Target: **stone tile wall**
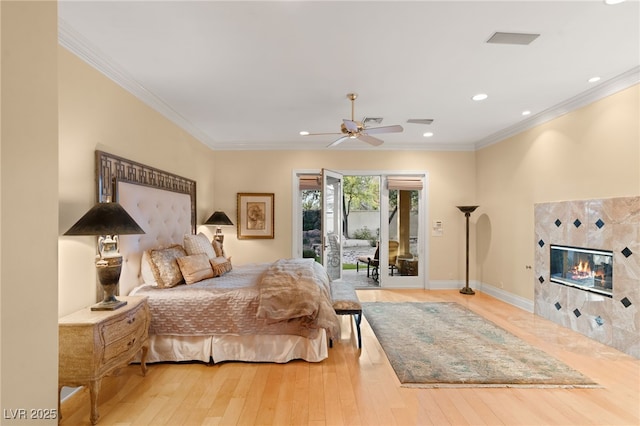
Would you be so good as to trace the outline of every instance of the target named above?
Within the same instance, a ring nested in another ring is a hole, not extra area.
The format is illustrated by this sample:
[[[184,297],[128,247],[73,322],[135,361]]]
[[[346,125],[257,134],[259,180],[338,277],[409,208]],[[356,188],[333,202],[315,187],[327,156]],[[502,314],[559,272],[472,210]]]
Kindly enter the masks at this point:
[[[640,359],[640,196],[608,199],[557,202],[536,204],[534,208],[535,222],[535,276],[534,313]],[[613,251],[613,298],[554,283],[550,281],[550,248],[551,244]]]

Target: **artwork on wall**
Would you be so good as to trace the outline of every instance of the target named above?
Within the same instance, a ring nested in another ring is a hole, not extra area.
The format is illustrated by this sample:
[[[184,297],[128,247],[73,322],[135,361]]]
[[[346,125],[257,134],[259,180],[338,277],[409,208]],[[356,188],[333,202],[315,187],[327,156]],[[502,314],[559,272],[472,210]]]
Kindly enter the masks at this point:
[[[237,193],[237,235],[238,239],[274,239],[274,193]]]

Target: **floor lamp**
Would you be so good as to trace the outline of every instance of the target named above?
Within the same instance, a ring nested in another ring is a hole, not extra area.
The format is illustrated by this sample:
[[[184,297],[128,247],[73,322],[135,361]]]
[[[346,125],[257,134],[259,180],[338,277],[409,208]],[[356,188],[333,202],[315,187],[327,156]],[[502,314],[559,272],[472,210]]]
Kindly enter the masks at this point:
[[[470,214],[476,210],[479,206],[457,206],[458,209],[465,214],[466,220],[466,282],[465,286],[460,291],[460,293],[465,294],[472,295],[476,293],[469,286],[469,220]]]

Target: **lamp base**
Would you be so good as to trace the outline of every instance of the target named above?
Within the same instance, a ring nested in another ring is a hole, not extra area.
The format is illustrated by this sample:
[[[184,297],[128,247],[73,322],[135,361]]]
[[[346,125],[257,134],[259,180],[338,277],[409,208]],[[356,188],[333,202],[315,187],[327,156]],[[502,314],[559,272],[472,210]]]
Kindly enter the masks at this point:
[[[461,294],[474,295],[475,293],[475,291],[469,287],[463,287],[460,291]]]
[[[118,284],[120,276],[122,263],[122,257],[118,255],[110,257],[103,258],[96,262],[97,275],[102,286],[104,294],[103,300],[97,304],[91,306],[91,311],[106,311],[115,310],[127,304],[127,302],[117,300],[115,296],[118,289]]]
[[[117,300],[111,301],[103,301],[91,306],[91,311],[110,311],[118,309],[123,306],[127,305],[127,301],[122,301],[115,299]]]

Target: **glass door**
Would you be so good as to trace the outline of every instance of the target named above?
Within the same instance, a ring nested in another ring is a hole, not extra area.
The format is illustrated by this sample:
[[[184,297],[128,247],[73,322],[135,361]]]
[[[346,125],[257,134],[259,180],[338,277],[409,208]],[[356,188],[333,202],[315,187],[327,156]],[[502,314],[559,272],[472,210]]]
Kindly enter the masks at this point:
[[[323,239],[322,254],[323,264],[329,276],[333,280],[342,279],[342,182],[343,178],[341,174],[327,169],[323,169],[322,174],[322,233]]]
[[[386,176],[386,188],[383,206],[384,210],[388,212],[387,221],[383,222],[380,255],[380,269],[381,281],[384,287],[418,288],[423,287],[422,269],[424,260],[421,255],[423,245],[421,228],[424,221],[422,198],[423,177],[401,176]]]

